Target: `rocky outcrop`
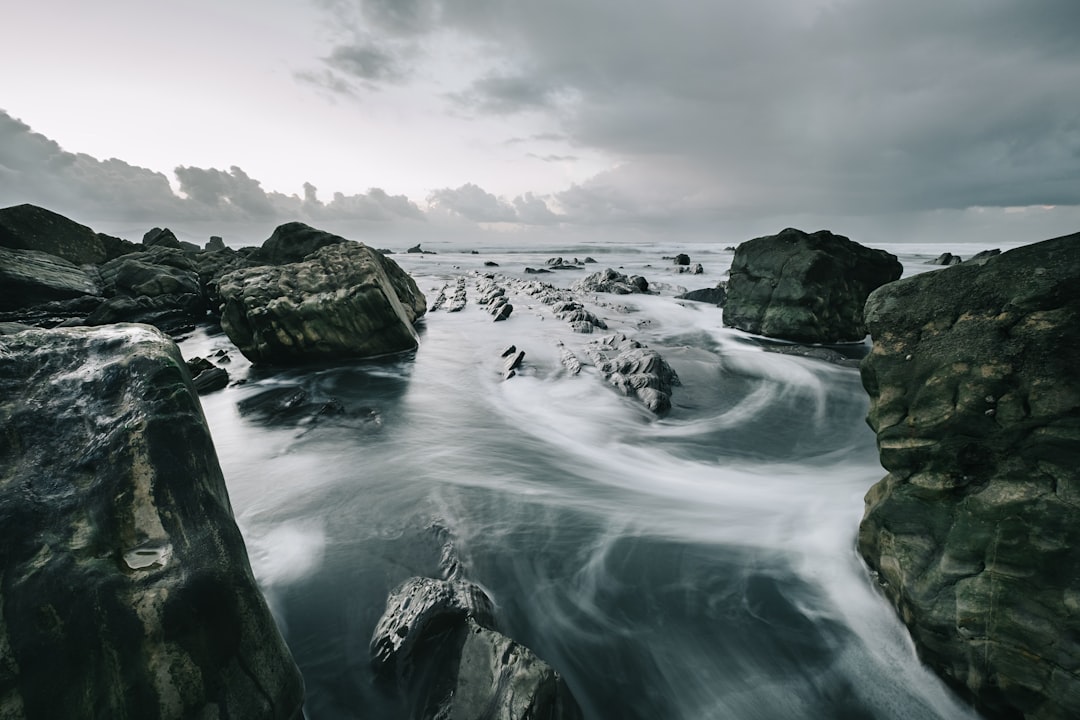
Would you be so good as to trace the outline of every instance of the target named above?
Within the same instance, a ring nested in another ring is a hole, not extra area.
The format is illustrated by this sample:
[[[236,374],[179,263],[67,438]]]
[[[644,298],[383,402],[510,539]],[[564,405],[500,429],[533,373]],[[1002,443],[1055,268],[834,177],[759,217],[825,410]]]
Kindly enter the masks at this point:
[[[858,547],[913,636],[923,660],[992,716],[1054,720],[1080,717],[1080,377],[1075,365],[1080,352],[1080,233],[990,257],[981,265],[965,263],[889,284],[870,295],[865,314],[875,344],[862,366],[863,381],[872,399],[868,420],[876,433],[881,461],[889,474],[868,492]]]
[[[959,264],[963,261],[962,257],[946,252],[941,254],[935,259],[927,261],[923,264],[943,266],[949,266]]]
[[[479,586],[466,581],[413,577],[396,588],[388,599],[387,607],[374,632],[370,646],[373,668],[379,679],[411,700],[408,717],[426,720],[438,718],[488,718],[492,720],[578,720],[582,714],[561,676],[530,650],[495,630],[493,603]]]
[[[722,283],[714,287],[692,290],[676,296],[676,299],[683,299],[723,306],[726,300],[727,293],[725,284]]]
[[[0,520],[0,716],[35,718],[300,718],[303,691],[301,678],[253,579],[210,436],[186,368],[174,343],[147,326],[120,325],[107,328],[30,329],[0,339]]]
[[[86,296],[95,297],[100,295],[100,290],[92,276],[72,263],[57,256],[34,250],[14,250],[0,247],[0,312],[28,308],[50,302],[69,300]]]
[[[230,272],[220,279],[218,289],[223,302],[222,326],[234,344],[254,363],[289,364],[377,356],[416,348],[418,340],[412,324],[426,311],[425,299],[413,280],[391,260],[360,243],[348,242],[327,245],[306,257],[305,261],[278,266],[262,266]]]
[[[655,414],[663,416],[670,410],[673,387],[680,384],[678,376],[658,352],[621,334],[615,334],[593,342],[586,346],[586,351],[595,366],[607,381],[626,396],[636,398]]]
[[[278,226],[252,257],[257,261],[277,265],[302,261],[307,256],[323,247],[349,242],[344,238],[309,226],[301,222],[290,222]]]
[[[27,204],[0,209],[0,247],[39,251],[62,258],[76,265],[100,263],[106,261],[106,249],[100,237],[92,230],[63,216],[43,208]]]
[[[726,326],[757,334],[800,342],[827,343],[863,340],[866,334],[862,308],[871,290],[901,277],[902,267],[896,257],[884,251],[866,248],[844,237],[823,230],[812,234],[789,228],[776,235],[756,238],[738,245],[730,270],[723,321]]]
[[[601,272],[592,274],[575,284],[572,289],[577,292],[601,292],[618,294],[648,293],[649,283],[643,276],[628,276],[609,268]]]

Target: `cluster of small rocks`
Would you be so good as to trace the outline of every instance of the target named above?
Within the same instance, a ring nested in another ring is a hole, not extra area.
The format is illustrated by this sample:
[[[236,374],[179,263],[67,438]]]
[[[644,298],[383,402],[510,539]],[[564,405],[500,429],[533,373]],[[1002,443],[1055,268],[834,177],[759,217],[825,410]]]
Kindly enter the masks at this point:
[[[670,398],[673,387],[680,384],[678,376],[658,352],[622,334],[615,334],[595,341],[586,345],[586,351],[595,366],[607,381],[629,397],[636,397],[650,410],[658,415],[664,415],[670,410],[671,404]]]
[[[506,288],[495,281],[494,275],[487,274],[481,277],[477,283],[477,290],[479,294],[477,301],[480,305],[485,306],[496,322],[506,320],[513,311],[513,306],[509,301],[506,295]]]
[[[430,309],[433,311],[441,310],[445,305],[446,312],[458,312],[465,308],[467,301],[467,295],[466,280],[463,276],[456,279],[452,292],[449,284],[444,285],[440,290]]]

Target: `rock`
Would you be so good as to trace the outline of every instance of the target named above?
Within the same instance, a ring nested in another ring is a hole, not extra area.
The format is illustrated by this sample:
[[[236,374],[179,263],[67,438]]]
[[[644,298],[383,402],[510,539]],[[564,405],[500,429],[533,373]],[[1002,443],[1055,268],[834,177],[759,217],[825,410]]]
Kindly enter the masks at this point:
[[[370,643],[372,662],[377,677],[411,700],[407,716],[418,719],[461,718],[576,720],[582,717],[580,710],[560,675],[528,649],[495,630],[491,599],[475,584],[460,580],[450,581],[416,577],[406,581],[392,592]]]
[[[155,227],[145,233],[142,239],[142,245],[149,247],[162,247],[180,250],[182,245],[171,230]]]
[[[664,416],[671,408],[670,397],[674,386],[681,384],[677,374],[657,352],[621,334],[615,334],[590,343],[585,349],[596,367],[607,381],[627,396],[636,398],[655,414]]]
[[[509,379],[515,376],[518,368],[520,368],[526,353],[522,350],[516,350],[508,355],[504,354],[504,361],[503,365],[504,375],[504,379]]]
[[[966,262],[970,264],[982,264],[991,257],[995,257],[1001,253],[1000,249],[992,249],[978,252],[974,255]]]
[[[277,266],[263,266],[234,271],[221,277],[218,290],[224,302],[221,325],[232,341],[253,363],[290,364],[376,356],[413,349],[418,345],[413,323],[427,309],[423,296],[412,279],[388,258],[359,243],[347,242],[322,247],[301,262]]]
[[[575,354],[561,342],[558,344],[560,356],[560,361],[566,370],[571,375],[578,375],[581,370],[581,363]]]
[[[100,291],[94,280],[87,272],[61,257],[34,250],[7,249],[0,246],[0,312],[26,308],[52,301],[68,300],[85,296],[100,296]]]
[[[676,299],[683,299],[723,306],[725,302],[727,293],[725,285],[721,284],[715,287],[693,290],[676,296]]]
[[[954,255],[948,252],[945,252],[934,259],[926,261],[925,264],[932,265],[949,266],[962,263],[962,257]]]
[[[882,250],[870,249],[824,230],[811,234],[789,228],[776,235],[757,238],[743,243],[736,249],[729,275],[723,321],[724,325],[757,334],[807,343],[829,343],[863,340],[867,332],[863,319],[863,305],[871,290],[901,277],[902,267],[896,257]]]
[[[486,267],[499,267],[499,264],[493,261],[486,261],[482,264]]]
[[[503,302],[494,307],[492,312],[495,322],[504,321],[509,317],[513,310],[513,305],[508,302]]]
[[[421,244],[419,243],[407,249],[406,253],[417,254],[437,254],[433,251],[427,251],[421,249]]]
[[[876,290],[866,302],[866,318],[875,344],[862,366],[863,382],[871,398],[868,422],[876,433],[881,462],[889,474],[868,492],[857,546],[911,633],[922,659],[991,716],[1060,719],[1080,717],[1080,530],[1076,509],[1080,501],[1080,376],[1075,365],[1080,352],[1080,233],[1004,252],[979,266],[967,263],[908,278]]]
[[[527,267],[523,270],[527,274],[550,274],[552,271],[545,268],[538,268]]]
[[[609,268],[601,272],[592,274],[575,284],[572,289],[577,292],[604,292],[618,294],[624,294],[643,293],[648,291],[648,282],[644,277],[638,276],[629,277]]]
[[[107,259],[106,251],[101,238],[88,227],[75,222],[61,215],[34,205],[25,204],[0,209],[0,247],[24,250],[35,250],[59,257],[77,265],[102,263]]]
[[[699,275],[704,273],[703,267],[699,262],[692,265],[682,266],[677,266],[677,271],[681,274]]]
[[[144,326],[118,325],[107,328],[35,329],[0,338],[0,499],[0,564],[4,569],[0,644],[3,648],[0,678],[0,717],[129,718],[231,717],[299,719],[303,696],[302,679],[254,581],[205,420],[177,346],[157,331]]]
[[[143,246],[124,239],[107,235],[102,233],[97,233],[98,237],[101,241],[106,253],[106,261],[115,259],[123,255],[146,250]]]
[[[161,246],[150,251],[125,255],[101,265],[100,272],[104,289],[107,295],[147,296],[152,297],[166,295],[203,294],[196,262],[177,249]]]
[[[213,367],[205,370],[193,378],[193,385],[199,395],[207,394],[227,387],[229,380],[228,372],[224,368]]]
[[[689,266],[691,261],[690,262],[690,258],[687,254],[681,253],[674,256],[673,260],[675,265],[680,266]]]
[[[134,297],[121,295],[107,299],[85,317],[80,324],[91,326],[98,326],[124,322],[149,324],[172,336],[177,336],[190,332],[205,316],[205,301],[201,295],[185,294],[183,295],[166,295],[155,297],[142,296]]]
[[[204,245],[204,250],[210,252],[224,250],[228,249],[221,236],[210,236],[209,241]]]
[[[340,244],[348,242],[345,238],[317,229],[300,222],[290,222],[278,226],[271,235],[253,255],[253,260],[275,265],[298,262],[314,252],[329,245]]]

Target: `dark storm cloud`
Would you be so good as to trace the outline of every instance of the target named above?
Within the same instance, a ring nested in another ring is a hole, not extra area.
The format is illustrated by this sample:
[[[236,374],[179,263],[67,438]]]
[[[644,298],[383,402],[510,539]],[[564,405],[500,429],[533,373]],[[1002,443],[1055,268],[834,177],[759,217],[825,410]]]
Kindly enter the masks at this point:
[[[421,209],[403,195],[391,195],[378,187],[357,195],[335,194],[330,202],[319,201],[315,187],[305,182],[303,198],[264,190],[260,182],[235,165],[229,170],[180,166],[174,170],[181,194],[174,193],[167,176],[114,159],[102,161],[88,155],[66,152],[57,143],[31,130],[29,126],[0,110],[0,200],[6,205],[30,203],[89,221],[96,219],[143,221],[157,223],[191,220],[257,220],[271,222],[296,220],[425,221]]]
[[[489,62],[452,97],[479,113],[504,114],[521,110],[550,111],[552,121],[574,144],[603,151],[623,161],[623,173],[644,175],[658,157],[669,167],[682,163],[696,180],[711,185],[710,198],[725,197],[731,212],[835,210],[873,212],[1080,202],[1080,94],[1072,91],[1080,71],[1080,47],[1074,32],[1080,25],[1080,4],[1072,0],[912,0],[901,4],[870,0],[741,2],[735,0],[610,3],[605,0],[549,0],[541,4],[493,0],[361,0],[347,5],[367,26],[419,43],[438,28],[468,35],[491,49]],[[686,187],[684,198],[699,194],[702,188]]]

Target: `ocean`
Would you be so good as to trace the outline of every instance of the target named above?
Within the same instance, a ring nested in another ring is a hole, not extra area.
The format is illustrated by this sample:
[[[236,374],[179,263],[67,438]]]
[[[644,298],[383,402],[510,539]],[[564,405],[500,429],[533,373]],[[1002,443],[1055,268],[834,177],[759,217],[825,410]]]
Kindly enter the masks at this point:
[[[884,475],[865,416],[868,404],[856,367],[764,351],[762,340],[722,326],[722,309],[673,297],[684,290],[713,286],[725,276],[734,252],[719,245],[653,241],[619,246],[552,243],[526,250],[510,238],[480,245],[424,243],[436,255],[394,253],[391,257],[414,276],[430,304],[442,286],[465,276],[470,300],[462,312],[431,311],[418,325],[418,350],[383,359],[297,369],[253,369],[219,330],[202,328],[180,343],[186,358],[227,351],[234,385],[201,398],[251,564],[306,682],[308,720],[403,718],[401,702],[375,684],[369,665],[368,643],[392,588],[413,575],[440,576],[440,555],[451,545],[465,578],[481,585],[494,601],[501,631],[532,649],[562,674],[587,718],[769,720],[814,718],[911,720],[978,717],[918,661],[910,639],[854,550],[864,493]],[[476,301],[475,279],[484,272],[567,287],[588,274],[608,267],[646,277],[658,295],[589,295],[585,305],[610,326],[660,352],[680,376],[669,415],[659,418],[603,382],[594,367],[572,376],[559,361],[560,342],[585,361],[584,345],[598,336],[578,334],[529,294],[512,294],[510,319],[497,323]],[[934,269],[922,263],[946,249],[966,257],[984,247],[892,246],[910,274]],[[274,389],[303,393],[305,407],[274,414],[251,406],[255,397]],[[581,269],[533,275],[523,272],[557,257],[597,260]],[[513,344],[526,355],[515,377],[504,379],[502,351]],[[682,251],[704,267],[703,275],[679,275],[670,257]],[[851,359],[866,354],[870,341],[837,348]]]

